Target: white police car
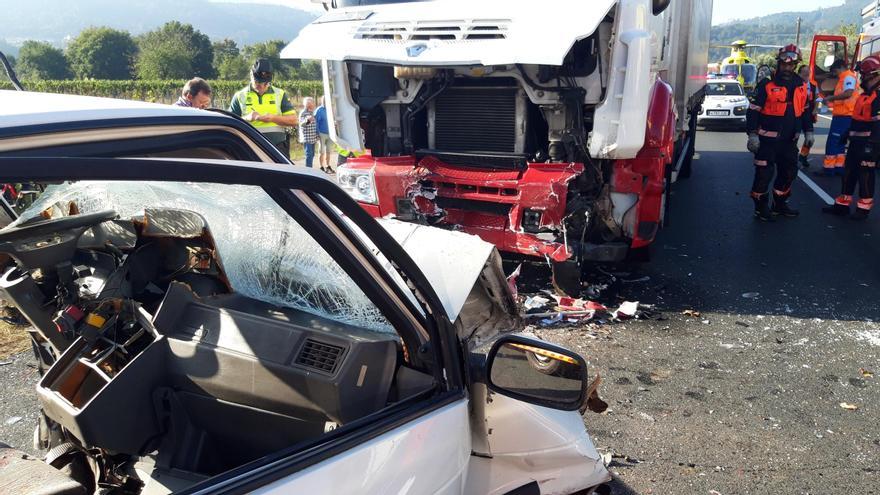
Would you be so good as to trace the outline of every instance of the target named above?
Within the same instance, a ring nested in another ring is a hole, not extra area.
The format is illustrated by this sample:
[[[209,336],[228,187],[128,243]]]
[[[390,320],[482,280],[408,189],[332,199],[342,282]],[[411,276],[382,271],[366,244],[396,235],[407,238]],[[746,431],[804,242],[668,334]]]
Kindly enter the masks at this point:
[[[733,79],[708,80],[706,87],[706,96],[702,105],[702,109],[697,118],[697,124],[706,128],[726,126],[744,129],[746,122],[746,114],[749,103],[742,86],[739,82]]]

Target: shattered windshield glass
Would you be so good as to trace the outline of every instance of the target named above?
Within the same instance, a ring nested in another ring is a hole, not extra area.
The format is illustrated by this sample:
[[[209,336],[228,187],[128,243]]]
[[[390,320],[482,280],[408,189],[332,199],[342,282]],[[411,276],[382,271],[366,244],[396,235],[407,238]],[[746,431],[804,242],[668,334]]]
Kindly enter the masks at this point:
[[[161,182],[113,182],[84,181],[52,185],[21,215],[16,224],[37,216],[46,209],[53,209],[53,217],[63,216],[70,202],[74,202],[82,214],[113,209],[124,219],[143,216],[145,208],[173,208],[194,211],[204,217],[216,242],[221,260],[234,290],[244,295],[273,304],[301,310],[337,321],[380,332],[393,333],[393,329],[381,313],[335,261],[300,225],[285,212],[260,188],[251,186]]]

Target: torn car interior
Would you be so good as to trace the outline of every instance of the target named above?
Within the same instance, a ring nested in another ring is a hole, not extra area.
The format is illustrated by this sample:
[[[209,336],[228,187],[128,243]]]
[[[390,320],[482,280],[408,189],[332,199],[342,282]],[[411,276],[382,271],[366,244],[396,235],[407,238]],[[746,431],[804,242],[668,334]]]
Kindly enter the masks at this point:
[[[46,460],[95,493],[99,488],[137,494],[170,493],[290,446],[316,437],[435,387],[431,371],[412,365],[399,335],[348,276],[293,219],[258,199],[259,188],[200,184],[79,182],[51,185],[25,215],[0,234],[0,251],[11,257],[0,281],[3,294],[32,324],[43,375],[36,389],[45,415],[34,442],[51,453]]]

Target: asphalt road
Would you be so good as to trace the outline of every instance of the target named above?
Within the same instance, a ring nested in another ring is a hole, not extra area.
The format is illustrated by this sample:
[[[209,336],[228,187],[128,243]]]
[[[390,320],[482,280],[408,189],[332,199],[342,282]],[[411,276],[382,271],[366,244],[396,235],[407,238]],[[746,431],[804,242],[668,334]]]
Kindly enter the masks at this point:
[[[880,253],[880,211],[864,223],[821,214],[824,201],[799,178],[794,185],[791,206],[801,210],[801,217],[763,224],[753,218],[750,196],[753,169],[742,132],[699,132],[693,178],[675,184],[669,225],[660,233],[649,263],[640,268],[638,275],[651,277],[647,282],[626,285],[624,298],[657,305],[664,319],[577,329],[537,329],[538,335],[582,352],[604,379],[601,391],[611,411],[584,417],[600,452],[613,454],[611,468],[617,476],[613,493],[702,494],[759,494],[880,493],[880,333],[880,272],[876,261]],[[812,170],[820,169],[828,121],[820,120]],[[838,193],[839,179],[808,177],[832,197]]]

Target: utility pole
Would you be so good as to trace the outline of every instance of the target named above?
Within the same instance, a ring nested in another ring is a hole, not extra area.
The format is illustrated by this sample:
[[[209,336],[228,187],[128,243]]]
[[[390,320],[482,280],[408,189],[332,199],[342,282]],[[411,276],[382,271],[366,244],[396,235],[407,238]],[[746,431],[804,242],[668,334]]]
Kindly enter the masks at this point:
[[[796,40],[796,46],[800,47],[800,40],[801,24],[802,20],[799,16],[797,19]]]

